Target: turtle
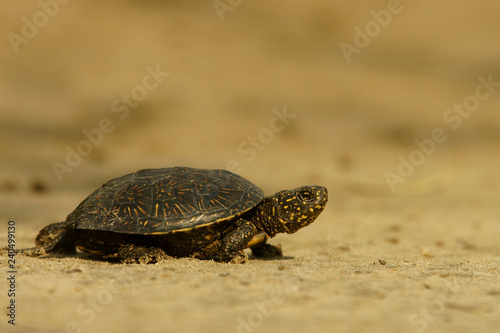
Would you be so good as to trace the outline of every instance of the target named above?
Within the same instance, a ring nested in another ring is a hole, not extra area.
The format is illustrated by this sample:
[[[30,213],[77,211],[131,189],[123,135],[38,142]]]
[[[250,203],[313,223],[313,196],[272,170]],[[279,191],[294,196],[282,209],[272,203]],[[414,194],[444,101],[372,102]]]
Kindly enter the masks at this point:
[[[191,257],[199,259],[212,259],[223,262],[246,262],[248,256],[243,250],[249,248],[255,258],[269,258],[282,256],[281,246],[270,245],[266,241],[279,233],[291,234],[312,223],[324,209],[328,199],[327,188],[318,185],[304,186],[289,190],[283,190],[265,197],[263,190],[246,179],[228,170],[216,169],[201,169],[185,167],[169,167],[171,168],[143,169],[108,181],[82,201],[64,222],[52,223],[42,229],[36,238],[36,249],[46,253],[75,253],[76,249],[108,259],[115,258],[126,263],[153,263],[171,257]]]

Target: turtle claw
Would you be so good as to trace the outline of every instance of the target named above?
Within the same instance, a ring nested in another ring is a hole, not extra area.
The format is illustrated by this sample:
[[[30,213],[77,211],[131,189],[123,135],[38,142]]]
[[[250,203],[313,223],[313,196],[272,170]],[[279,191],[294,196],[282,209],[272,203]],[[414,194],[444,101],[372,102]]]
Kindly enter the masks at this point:
[[[14,250],[10,249],[7,246],[5,247],[0,248],[0,255],[7,254],[19,254],[28,257],[38,257],[42,256],[46,254],[46,252],[44,248],[39,248],[35,247],[31,248],[17,249]]]
[[[245,264],[248,260],[248,255],[243,251],[238,251],[236,255],[229,261],[229,263],[234,264]]]
[[[42,256],[46,254],[46,252],[44,248],[30,248],[26,249],[20,249],[16,252],[25,256],[32,257],[38,257]]]

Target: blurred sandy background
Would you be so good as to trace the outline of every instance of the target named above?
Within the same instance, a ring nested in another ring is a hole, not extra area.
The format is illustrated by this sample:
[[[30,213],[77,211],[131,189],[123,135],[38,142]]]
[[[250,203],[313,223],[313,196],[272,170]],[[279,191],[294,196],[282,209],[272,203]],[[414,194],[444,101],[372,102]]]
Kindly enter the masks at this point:
[[[4,314],[1,324],[1,332],[436,332],[497,332],[500,325],[500,172],[500,87],[480,88],[479,76],[500,83],[499,3],[495,1],[402,1],[385,27],[376,22],[372,12],[388,11],[388,1],[329,2],[325,1],[219,1],[219,14],[211,1],[88,1],[55,5],[55,1],[0,2],[0,212],[4,227],[0,232],[3,247],[7,237],[7,220],[16,220],[16,247],[32,247],[38,230],[49,223],[63,220],[85,196],[109,179],[143,168],[181,165],[205,168],[226,168],[237,163],[241,175],[261,186],[268,193],[315,182],[329,188],[330,200],[323,214],[309,227],[291,236],[279,236],[271,242],[283,244],[285,260],[253,260],[242,266],[185,259],[148,266],[111,264],[78,257],[17,258],[17,326],[8,325]],[[397,174],[401,158],[420,157],[415,140],[427,140],[440,127],[447,137],[392,191],[383,174]],[[99,128],[103,120],[109,130],[77,165],[58,177],[53,162],[66,164],[67,150],[85,146],[85,132]],[[339,45],[354,44],[358,29],[362,30],[372,27],[370,41],[347,60]],[[448,112],[454,105],[472,101],[478,88],[484,97],[465,118]],[[146,81],[149,89],[142,88],[149,70],[162,71],[161,82]],[[8,304],[6,278],[0,277],[2,308]],[[141,96],[124,108],[123,95]],[[287,121],[275,121],[276,113],[289,115]],[[8,262],[5,252],[0,260],[4,272]],[[37,32],[23,26],[38,21]]]

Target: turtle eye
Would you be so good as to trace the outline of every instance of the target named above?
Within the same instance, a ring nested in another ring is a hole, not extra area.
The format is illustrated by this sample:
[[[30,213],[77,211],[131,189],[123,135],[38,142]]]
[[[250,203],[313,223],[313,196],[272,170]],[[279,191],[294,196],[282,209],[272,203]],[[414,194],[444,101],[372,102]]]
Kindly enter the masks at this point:
[[[315,196],[313,192],[308,190],[303,190],[298,193],[298,197],[303,201],[313,201],[315,198]]]

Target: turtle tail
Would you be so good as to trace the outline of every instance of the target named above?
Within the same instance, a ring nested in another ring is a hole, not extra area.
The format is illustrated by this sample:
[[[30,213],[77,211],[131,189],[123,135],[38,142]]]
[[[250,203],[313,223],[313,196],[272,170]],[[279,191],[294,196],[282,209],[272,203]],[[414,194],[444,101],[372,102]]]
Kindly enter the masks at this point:
[[[75,244],[75,223],[60,222],[51,224],[43,228],[39,233],[35,240],[36,246],[38,248],[43,248],[47,253],[58,252],[68,253],[72,253],[76,251]]]

